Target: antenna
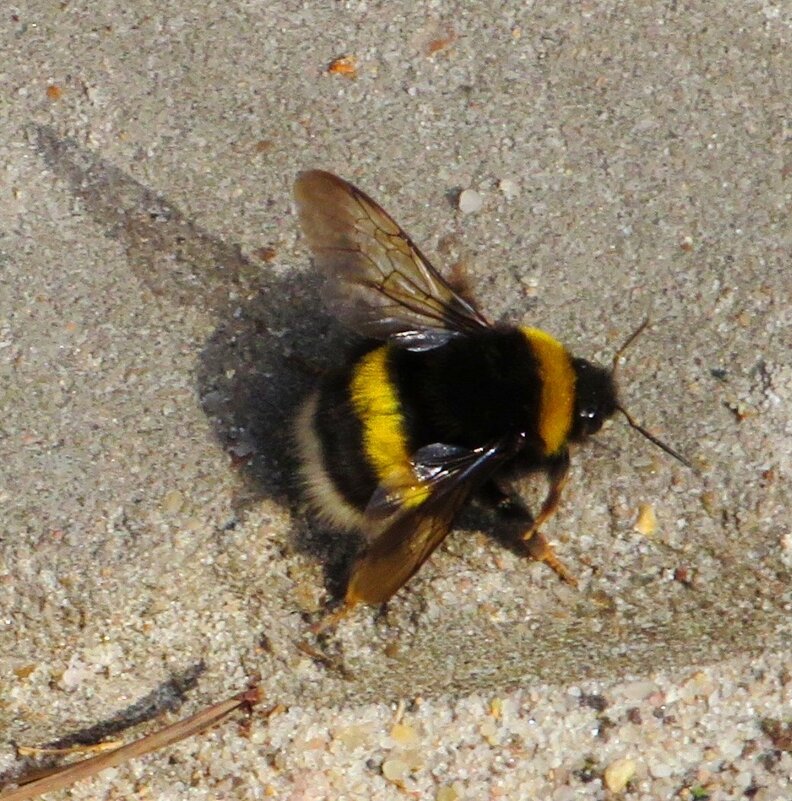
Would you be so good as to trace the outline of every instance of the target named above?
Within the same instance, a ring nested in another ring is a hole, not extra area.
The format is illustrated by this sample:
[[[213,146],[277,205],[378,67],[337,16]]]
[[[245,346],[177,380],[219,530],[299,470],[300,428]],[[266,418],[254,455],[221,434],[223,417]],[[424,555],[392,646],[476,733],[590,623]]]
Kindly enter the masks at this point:
[[[631,427],[639,432],[647,439],[667,453],[692,470],[695,470],[693,464],[672,448],[653,435],[646,429],[634,420],[630,414],[621,406],[617,404],[616,409],[623,414]]]
[[[623,354],[633,343],[637,338],[650,324],[650,318],[646,317],[638,327],[638,328],[633,331],[622,345],[618,349],[615,354],[612,361],[612,374],[615,375],[620,359]]]
[[[653,435],[645,428],[637,422],[623,406],[617,404],[616,409],[623,414],[629,425],[658,447],[692,470],[695,470],[693,464],[675,450]],[[633,343],[637,338],[650,325],[650,320],[647,316],[642,322],[630,335],[615,353],[612,363],[612,375],[615,376],[621,356]]]

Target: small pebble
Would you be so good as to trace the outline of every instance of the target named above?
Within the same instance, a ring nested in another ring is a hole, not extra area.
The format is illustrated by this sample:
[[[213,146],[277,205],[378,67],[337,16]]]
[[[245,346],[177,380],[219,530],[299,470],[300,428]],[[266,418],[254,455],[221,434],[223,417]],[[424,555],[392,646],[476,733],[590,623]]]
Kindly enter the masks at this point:
[[[635,773],[636,765],[634,761],[630,758],[620,758],[611,763],[604,771],[604,781],[606,788],[612,792],[621,792],[626,786]]]
[[[729,738],[729,739],[724,738],[718,745],[721,756],[728,761],[732,761],[738,758],[742,750],[742,744],[740,741]]]
[[[747,771],[742,771],[736,775],[735,779],[735,783],[738,787],[742,788],[746,788],[750,786],[752,782],[752,776],[751,772]]]
[[[650,504],[641,504],[639,507],[638,516],[634,527],[636,531],[647,536],[655,533],[657,526],[657,521],[654,507]]]
[[[367,737],[367,733],[362,727],[356,726],[350,726],[338,730],[335,734],[335,739],[340,742],[348,749],[354,749],[365,744]]]
[[[672,767],[666,763],[658,762],[650,764],[649,769],[650,774],[655,778],[659,779],[663,778],[667,778],[671,776],[673,772]]]
[[[439,789],[436,795],[436,801],[456,801],[459,797],[453,785],[447,785],[440,788]]]
[[[411,749],[400,752],[400,760],[405,763],[409,772],[412,772],[420,770],[425,766],[426,761],[422,751],[417,749]]]
[[[627,700],[635,701],[642,700],[658,690],[657,685],[653,682],[645,680],[637,680],[624,685],[620,688],[621,694]]]
[[[392,726],[390,734],[394,741],[400,744],[405,745],[413,743],[417,740],[417,734],[413,728],[408,725],[400,723],[397,723]]]
[[[491,745],[495,744],[498,728],[494,722],[489,720],[481,724],[479,730],[483,738]]]
[[[177,514],[183,508],[184,502],[184,495],[178,490],[170,490],[164,497],[162,505],[162,509],[164,513],[171,515]]]
[[[382,766],[382,773],[385,778],[394,783],[402,783],[407,776],[409,771],[408,765],[403,760],[396,758],[385,760]]]
[[[470,189],[466,189],[459,195],[458,207],[463,214],[471,214],[479,211],[483,205],[483,198],[476,190]]]
[[[342,76],[348,78],[356,78],[358,73],[357,61],[356,57],[351,55],[345,55],[335,59],[327,66],[326,71],[329,74]]]
[[[519,192],[519,188],[517,184],[513,179],[505,178],[499,182],[498,188],[509,201],[518,195]]]

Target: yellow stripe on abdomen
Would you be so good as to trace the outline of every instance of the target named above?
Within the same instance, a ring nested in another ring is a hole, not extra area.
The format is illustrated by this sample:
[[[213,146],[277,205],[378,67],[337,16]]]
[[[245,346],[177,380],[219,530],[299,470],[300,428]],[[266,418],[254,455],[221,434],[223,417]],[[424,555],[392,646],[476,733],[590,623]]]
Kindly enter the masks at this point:
[[[553,455],[563,448],[567,441],[573,423],[575,386],[576,379],[570,355],[561,343],[542,330],[523,326],[521,330],[529,343],[532,351],[537,360],[540,377],[542,381],[539,415],[539,433],[545,446],[545,455],[549,456]]]
[[[414,506],[424,501],[430,491],[420,484],[413,471],[405,430],[401,405],[396,389],[390,377],[387,364],[388,346],[382,346],[364,355],[356,365],[350,383],[350,394],[353,407],[363,427],[363,445],[366,457],[376,473],[381,484],[394,494],[394,500],[405,506]]]

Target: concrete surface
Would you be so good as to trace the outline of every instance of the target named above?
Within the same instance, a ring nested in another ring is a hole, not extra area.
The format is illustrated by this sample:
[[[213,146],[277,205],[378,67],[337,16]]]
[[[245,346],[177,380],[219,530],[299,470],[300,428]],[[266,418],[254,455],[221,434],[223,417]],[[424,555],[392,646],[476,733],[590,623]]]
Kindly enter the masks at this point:
[[[30,2],[0,11],[0,470],[1,770],[11,778],[24,768],[11,745],[48,742],[85,730],[106,734],[177,708],[180,715],[237,691],[255,674],[271,700],[302,710],[301,726],[336,709],[369,709],[420,696],[451,709],[466,699],[597,681],[600,688],[666,670],[671,683],[704,665],[717,683],[719,665],[782,666],[790,660],[792,309],[791,137],[792,9],[784,3],[616,4],[213,3]],[[620,376],[624,402],[642,422],[697,463],[699,475],[685,470],[616,420],[576,460],[562,511],[545,531],[582,582],[574,592],[484,535],[493,521],[475,510],[383,615],[363,609],[321,645],[348,668],[344,677],[294,648],[326,602],[325,571],[348,545],[309,525],[293,491],[289,417],[311,382],[310,367],[338,360],[348,336],[324,315],[291,203],[291,182],[307,166],[334,170],[377,198],[441,266],[464,259],[483,307],[493,316],[544,326],[582,356],[607,363],[618,344],[648,312],[656,323],[629,351]],[[209,777],[189,797],[312,796],[282,770],[278,779],[220,792]],[[186,797],[194,753],[162,784],[164,756],[120,777],[160,775],[157,797]],[[360,798],[403,793],[373,770]],[[652,504],[659,523],[649,536],[633,528],[641,504]],[[348,54],[358,59],[356,77],[325,72],[334,58]],[[482,209],[462,215],[456,201],[463,188],[481,193]],[[789,684],[779,679],[778,718],[792,715]],[[569,779],[562,789],[593,798],[604,789]],[[117,776],[98,779],[87,797],[114,792]],[[483,797],[459,779],[458,797]],[[728,730],[736,714],[731,706],[719,723]],[[343,787],[328,797],[359,797]]]

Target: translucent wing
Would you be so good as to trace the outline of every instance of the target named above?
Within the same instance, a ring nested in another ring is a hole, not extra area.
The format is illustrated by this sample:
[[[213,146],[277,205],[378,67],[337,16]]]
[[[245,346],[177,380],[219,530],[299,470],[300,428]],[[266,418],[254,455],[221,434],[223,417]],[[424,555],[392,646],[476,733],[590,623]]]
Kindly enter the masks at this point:
[[[380,532],[354,564],[347,588],[345,600],[348,607],[357,603],[378,604],[387,601],[420,567],[447,535],[457,514],[470,496],[514,451],[505,440],[485,448],[470,450],[444,445],[432,445],[418,451],[414,458],[417,475],[424,474],[419,485],[429,490],[426,499],[415,504],[415,484],[401,489],[390,487],[382,493],[376,493],[367,512],[374,526],[380,525]],[[394,510],[382,528],[380,517],[389,508]],[[398,506],[400,496],[414,505]]]
[[[314,170],[299,174],[294,189],[302,226],[319,268],[328,279],[324,299],[329,309],[341,320],[365,336],[392,341],[412,350],[426,350],[444,343],[454,336],[489,327],[488,322],[471,300],[462,297],[431,265],[407,235],[379,205],[359,189],[331,173]]]

